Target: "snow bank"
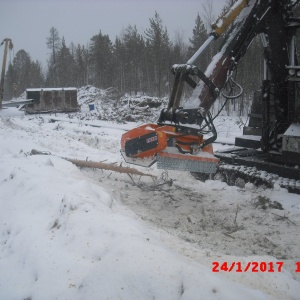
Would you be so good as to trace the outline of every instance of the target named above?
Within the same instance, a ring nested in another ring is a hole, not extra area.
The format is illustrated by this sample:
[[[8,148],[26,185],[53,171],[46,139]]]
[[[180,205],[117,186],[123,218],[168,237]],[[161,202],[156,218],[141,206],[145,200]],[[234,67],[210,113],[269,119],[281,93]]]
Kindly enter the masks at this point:
[[[90,181],[73,164],[52,156],[28,156],[16,153],[12,150],[7,153],[1,146],[0,181],[0,221],[0,299],[154,299],[199,299],[200,294],[202,299],[270,299],[261,292],[251,290],[212,273],[208,268],[188,260],[164,246],[157,234],[135,219],[119,212],[117,204],[107,191]]]
[[[25,116],[14,109],[0,111],[0,300],[23,299],[131,299],[298,299],[300,292],[299,278],[294,271],[298,253],[299,234],[297,228],[299,221],[299,196],[280,191],[239,190],[224,183],[209,181],[200,184],[191,176],[177,172],[171,173],[175,183],[164,191],[142,190],[126,181],[121,175],[110,175],[100,171],[81,170],[59,157],[67,157],[120,163],[119,144],[123,128],[116,126],[90,127],[98,121],[80,122],[79,114],[74,117],[79,123],[48,123],[52,116],[41,115]],[[277,261],[273,256],[242,254],[249,241],[260,242],[266,247],[264,236],[278,239],[272,247],[285,248],[293,254],[286,263],[281,273],[212,273],[212,261],[240,261],[244,264],[249,261]],[[281,202],[285,209],[284,214],[285,219],[279,220],[273,212],[253,210],[252,198],[262,195]],[[250,231],[239,230],[233,239],[222,234],[225,217],[235,219],[238,204],[240,208],[238,222]],[[224,118],[217,125],[224,130],[223,139],[233,138],[239,127],[236,118]],[[27,154],[32,148],[50,152],[54,156],[31,156]],[[224,253],[222,245],[225,239],[238,253]],[[145,222],[153,216],[157,217],[157,222]],[[295,225],[284,222],[289,216]],[[200,224],[207,221],[207,229]],[[198,237],[200,243],[194,243]],[[151,172],[158,172],[152,167]],[[135,203],[138,210],[133,210]]]
[[[69,150],[72,145],[69,138],[70,130],[66,126],[54,131],[53,124],[42,124],[39,118],[23,117],[21,119],[0,117],[0,135],[2,140],[0,147],[0,300],[19,299],[160,299],[262,299],[272,299],[269,295],[235,282],[219,274],[212,273],[210,268],[185,257],[167,247],[161,239],[158,231],[149,228],[131,213],[127,212],[108,190],[101,187],[69,162],[54,156],[31,156],[27,154],[28,149],[43,145],[43,150],[59,151]],[[75,148],[83,155],[87,148],[79,149],[74,139]],[[291,289],[295,290],[295,281],[290,281]]]

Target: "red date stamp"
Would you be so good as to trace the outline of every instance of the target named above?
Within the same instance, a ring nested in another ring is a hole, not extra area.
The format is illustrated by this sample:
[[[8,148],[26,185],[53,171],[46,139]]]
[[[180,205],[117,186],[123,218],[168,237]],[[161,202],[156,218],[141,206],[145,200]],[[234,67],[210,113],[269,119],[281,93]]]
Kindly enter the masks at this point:
[[[296,268],[295,272],[300,272],[300,261],[298,262],[296,262]]]
[[[274,262],[257,262],[254,261],[245,263],[239,262],[230,262],[232,263],[224,262],[220,263],[218,262],[212,262],[212,272],[222,272],[220,271],[227,272],[251,272],[255,273],[260,272],[281,272],[284,264],[285,263],[280,261]],[[300,268],[299,264],[297,267]]]
[[[240,262],[221,262],[223,263],[217,262],[212,262],[212,272],[251,272],[255,273],[260,272],[281,272],[284,264],[285,263],[281,261],[271,262],[257,262],[253,261],[251,262],[244,263]],[[296,262],[295,264],[296,268],[295,267],[295,272],[300,272],[300,262]]]

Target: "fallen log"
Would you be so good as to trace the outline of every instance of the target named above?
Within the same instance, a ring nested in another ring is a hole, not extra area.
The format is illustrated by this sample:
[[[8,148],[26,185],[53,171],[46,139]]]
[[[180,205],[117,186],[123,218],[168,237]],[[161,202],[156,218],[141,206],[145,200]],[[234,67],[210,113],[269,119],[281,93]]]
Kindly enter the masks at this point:
[[[69,158],[61,157],[62,158],[68,161],[69,161],[79,167],[94,168],[113,171],[116,172],[120,173],[124,173],[133,175],[146,176],[156,179],[156,176],[150,174],[144,173],[136,169],[129,167],[122,167],[121,165],[111,164],[100,162],[89,161],[73,159]],[[49,152],[43,152],[38,150],[32,149],[30,154],[33,155],[51,155],[51,153]]]
[[[144,173],[139,171],[136,169],[130,167],[126,167],[118,166],[114,164],[108,164],[99,162],[89,161],[80,160],[65,158],[67,160],[80,167],[95,168],[113,171],[121,173],[125,173],[134,175],[147,176],[154,178],[156,178],[156,176],[149,174]]]

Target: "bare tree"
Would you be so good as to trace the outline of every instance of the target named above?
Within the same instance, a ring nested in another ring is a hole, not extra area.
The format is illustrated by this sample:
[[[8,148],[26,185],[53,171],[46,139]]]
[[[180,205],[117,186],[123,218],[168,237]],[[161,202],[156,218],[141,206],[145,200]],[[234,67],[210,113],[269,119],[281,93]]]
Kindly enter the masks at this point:
[[[176,45],[178,52],[178,54],[181,59],[188,59],[186,58],[188,50],[188,46],[186,42],[185,41],[185,36],[184,32],[182,28],[179,28],[175,31],[174,36],[174,48]],[[177,60],[179,61],[175,61],[179,63],[182,61]],[[183,60],[182,62],[184,62]]]
[[[215,21],[215,16],[213,7],[214,5],[214,1],[212,0],[206,0],[206,2],[202,4],[202,7],[203,11],[201,14],[202,19],[204,20],[204,24],[207,31],[209,32],[211,28],[211,24]]]

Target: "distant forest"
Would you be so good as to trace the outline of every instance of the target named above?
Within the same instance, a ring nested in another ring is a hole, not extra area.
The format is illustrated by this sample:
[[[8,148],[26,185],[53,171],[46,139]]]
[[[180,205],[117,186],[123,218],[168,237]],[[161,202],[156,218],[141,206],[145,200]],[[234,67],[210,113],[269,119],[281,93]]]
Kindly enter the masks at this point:
[[[196,51],[208,37],[208,32],[206,24],[212,23],[212,8],[208,4],[203,9],[202,15],[197,15],[194,28],[188,43],[179,30],[173,40],[170,39],[167,28],[163,25],[163,21],[156,11],[154,17],[149,19],[150,24],[143,34],[139,33],[136,27],[130,25],[112,42],[107,34],[100,32],[92,37],[87,46],[70,44],[68,48],[64,37],[61,38],[57,29],[52,27],[47,38],[47,46],[50,50],[46,74],[43,74],[41,64],[37,61],[32,61],[29,53],[22,49],[16,53],[6,72],[4,100],[8,100],[21,95],[26,88],[39,87],[81,87],[87,85],[92,85],[102,89],[115,88],[122,94],[127,93],[133,95],[140,93],[158,97],[169,96],[173,83],[173,75],[170,71],[173,64],[178,63],[185,63]],[[236,109],[242,114],[246,106],[248,105],[254,91],[260,88],[261,81],[263,74],[263,52],[260,40],[256,37],[238,67],[237,82],[244,87],[244,92]],[[222,42],[222,37],[212,44],[195,63],[203,72]],[[229,0],[224,11],[235,1]]]

